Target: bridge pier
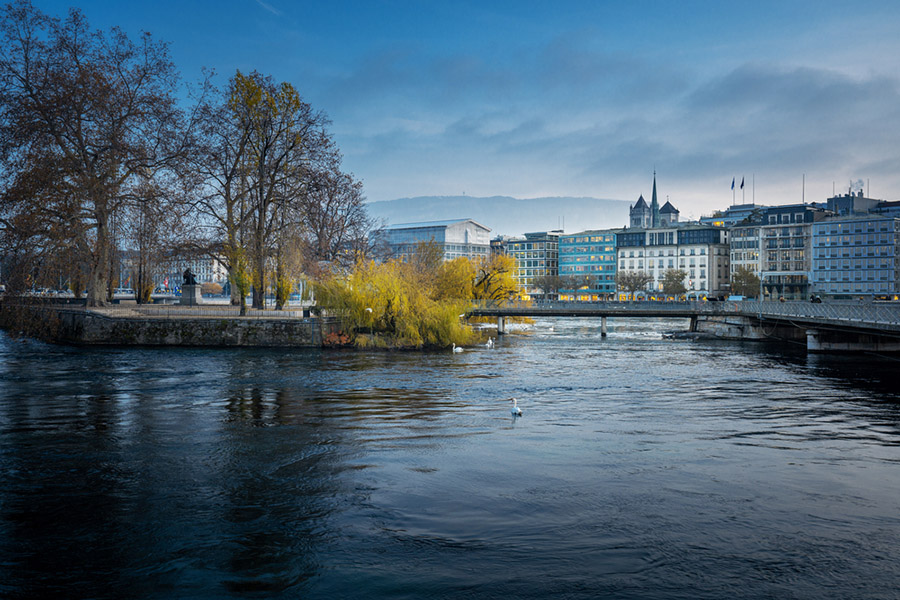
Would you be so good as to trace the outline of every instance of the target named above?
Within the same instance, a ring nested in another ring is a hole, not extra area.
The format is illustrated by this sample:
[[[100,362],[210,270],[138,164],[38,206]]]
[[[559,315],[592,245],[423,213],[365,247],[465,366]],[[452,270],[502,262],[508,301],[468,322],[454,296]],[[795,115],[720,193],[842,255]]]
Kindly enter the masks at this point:
[[[605,316],[601,317],[601,337],[607,337],[607,318],[608,317]]]
[[[502,335],[506,334],[505,321],[505,317],[501,316],[497,316],[497,331],[498,335]]]

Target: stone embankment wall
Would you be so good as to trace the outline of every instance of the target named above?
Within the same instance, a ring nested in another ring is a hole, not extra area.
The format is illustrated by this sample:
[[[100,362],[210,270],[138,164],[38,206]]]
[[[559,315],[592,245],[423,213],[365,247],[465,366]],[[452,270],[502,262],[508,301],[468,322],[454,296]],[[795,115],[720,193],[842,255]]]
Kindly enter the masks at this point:
[[[723,339],[734,340],[792,340],[806,342],[806,330],[790,326],[780,326],[772,324],[761,324],[757,319],[741,316],[700,315],[691,327],[695,332]]]
[[[53,337],[55,342],[90,345],[181,346],[250,347],[321,347],[328,336],[340,332],[340,322],[334,319],[301,318],[285,318],[183,317],[175,318],[107,316],[87,311],[74,311],[60,310]]]

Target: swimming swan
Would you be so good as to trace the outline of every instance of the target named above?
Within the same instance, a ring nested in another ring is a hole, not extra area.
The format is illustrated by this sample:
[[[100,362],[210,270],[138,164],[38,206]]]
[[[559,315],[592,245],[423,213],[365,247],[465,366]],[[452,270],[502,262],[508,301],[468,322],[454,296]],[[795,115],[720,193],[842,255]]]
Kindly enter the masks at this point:
[[[514,398],[510,398],[510,402],[511,401],[513,405],[511,409],[511,414],[514,416],[521,416],[524,412],[518,407],[517,403],[517,399],[513,397]]]
[[[452,352],[455,353],[459,353],[463,352],[463,348],[461,347],[457,347],[455,343],[453,343],[452,348]]]

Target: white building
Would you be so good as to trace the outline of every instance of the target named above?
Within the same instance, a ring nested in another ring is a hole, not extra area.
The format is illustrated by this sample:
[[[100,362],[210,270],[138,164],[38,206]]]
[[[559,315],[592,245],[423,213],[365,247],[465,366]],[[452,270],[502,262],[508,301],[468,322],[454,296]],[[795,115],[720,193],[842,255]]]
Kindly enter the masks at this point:
[[[160,267],[160,272],[156,279],[156,286],[161,287],[166,287],[170,290],[181,287],[183,283],[183,273],[189,267],[198,284],[209,283],[214,283],[224,286],[228,281],[228,271],[223,262],[218,259],[207,256],[173,256]]]
[[[759,277],[761,270],[761,247],[760,224],[734,226],[729,230],[730,244],[730,269],[732,276],[739,268],[744,267]]]
[[[653,279],[646,289],[650,295],[662,295],[664,273],[670,269],[684,270],[686,274],[684,283],[689,297],[723,296],[728,293],[730,278],[727,230],[717,227],[697,225],[683,225],[679,227],[648,229],[629,229],[617,234],[616,239],[618,259],[617,272],[643,272],[649,274]]]
[[[445,261],[461,257],[479,259],[488,257],[490,252],[490,229],[471,219],[450,220],[399,224],[386,227],[376,235],[385,237],[394,257],[409,257],[414,253],[419,242],[435,241],[443,247]]]
[[[155,288],[160,287],[168,287],[171,291],[183,284],[183,272],[189,267],[198,283],[217,283],[224,286],[228,279],[228,273],[224,264],[219,259],[206,256],[173,255],[159,263],[151,265],[149,273],[145,274],[145,280]],[[133,288],[137,285],[139,264],[137,254],[133,251],[121,253],[119,275],[119,288]]]

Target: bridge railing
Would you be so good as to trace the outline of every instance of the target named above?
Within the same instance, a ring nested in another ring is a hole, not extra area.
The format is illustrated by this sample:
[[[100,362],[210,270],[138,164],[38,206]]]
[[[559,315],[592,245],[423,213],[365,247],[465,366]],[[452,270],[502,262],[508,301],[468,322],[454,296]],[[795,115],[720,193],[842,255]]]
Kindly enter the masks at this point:
[[[556,300],[548,301],[537,300],[508,302],[501,305],[488,301],[476,301],[471,302],[472,309],[477,310],[503,309],[508,311],[523,310],[545,310],[549,311],[568,310],[575,312],[581,309],[588,311],[606,310],[621,311],[633,311],[638,312],[642,310],[667,311],[678,313],[701,310],[706,303],[701,301],[687,301],[683,302],[661,301],[595,301],[591,302],[579,301],[560,301]]]
[[[874,324],[900,324],[900,303],[882,304],[869,303],[859,304],[822,302],[818,303],[806,302],[745,301],[720,303],[722,312],[731,312],[747,315],[758,315],[770,317],[822,319],[829,320],[847,321]]]
[[[667,302],[659,301],[616,302],[546,301],[512,302],[499,306],[491,303],[475,301],[472,305],[473,310],[500,309],[504,312],[514,314],[519,311],[533,313],[566,311],[575,314],[582,312],[586,313],[631,314],[638,316],[642,313],[670,313],[674,316],[707,315],[730,315],[757,316],[775,318],[847,321],[870,325],[900,325],[900,303],[881,304],[873,303],[858,304],[834,302],[815,303],[800,301],[742,301],[738,302],[698,301]]]

